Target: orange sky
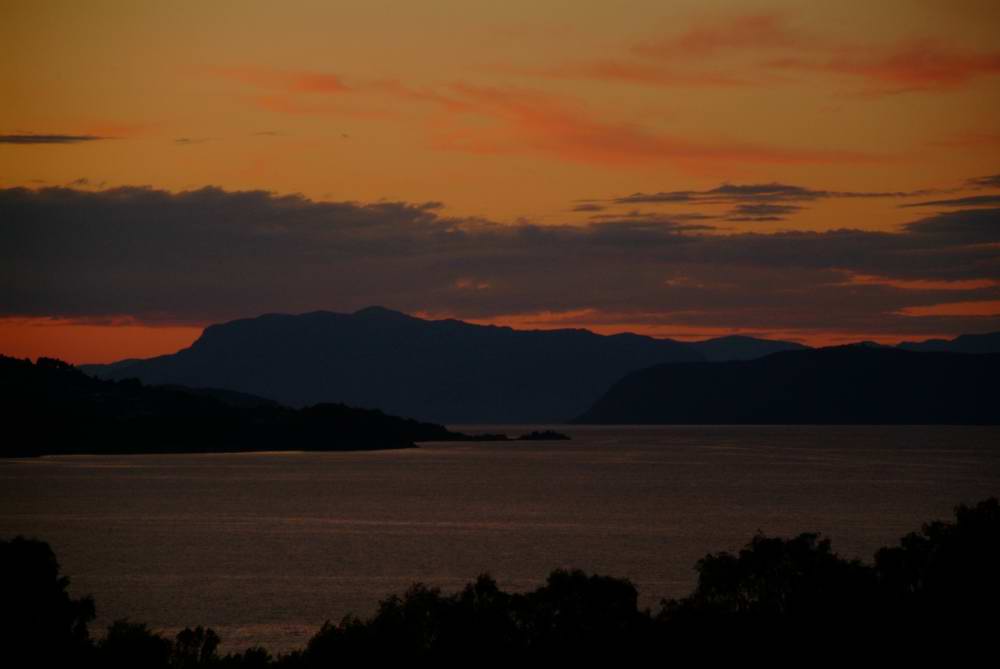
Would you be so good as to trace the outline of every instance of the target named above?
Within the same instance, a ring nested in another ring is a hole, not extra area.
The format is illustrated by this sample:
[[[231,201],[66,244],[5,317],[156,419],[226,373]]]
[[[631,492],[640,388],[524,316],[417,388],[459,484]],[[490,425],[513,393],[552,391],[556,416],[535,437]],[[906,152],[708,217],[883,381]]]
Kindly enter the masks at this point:
[[[879,193],[934,191],[923,200],[981,195],[967,180],[1000,172],[1000,5],[991,0],[919,0],[841,3],[788,1],[676,2],[383,2],[360,2],[5,2],[0,5],[0,136],[76,136],[77,141],[0,143],[0,188],[62,186],[94,191],[135,184],[176,192],[212,186],[302,194],[315,201],[441,201],[441,216],[480,218],[503,224],[579,225],[632,213],[668,215],[691,214],[692,203],[626,204],[612,201],[637,192],[706,191],[726,183],[785,183],[823,191]],[[127,313],[103,313],[84,323],[65,313],[8,309],[0,314],[0,350],[19,355],[47,353],[75,361],[116,359],[175,350],[195,337],[201,324],[181,317],[152,325]],[[899,207],[915,196],[896,198],[839,197],[748,222],[732,216],[714,234],[857,228],[890,232],[928,212]],[[740,324],[701,326],[580,320],[571,311],[553,320],[679,336],[737,331]],[[988,295],[974,306],[907,306],[913,316],[952,313],[1000,315],[1000,300]],[[782,328],[775,332],[805,341],[828,342],[866,333]],[[535,308],[504,315],[510,323],[545,323]],[[718,215],[724,205],[705,200],[697,211]],[[451,315],[484,319],[456,308]]]

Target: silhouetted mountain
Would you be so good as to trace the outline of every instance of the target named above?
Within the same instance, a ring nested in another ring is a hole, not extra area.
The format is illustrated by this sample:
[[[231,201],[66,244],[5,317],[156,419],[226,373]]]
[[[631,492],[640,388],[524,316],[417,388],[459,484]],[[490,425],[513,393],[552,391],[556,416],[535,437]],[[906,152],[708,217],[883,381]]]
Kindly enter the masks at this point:
[[[534,431],[522,435],[516,439],[522,441],[540,441],[563,440],[567,440],[571,439],[568,435],[551,430],[545,430],[541,431]]]
[[[1000,332],[983,334],[963,335],[951,340],[937,339],[928,340],[921,342],[902,342],[897,346],[902,349],[913,351],[932,352],[932,351],[976,354],[995,353],[1000,353]]]
[[[888,349],[893,348],[892,346],[880,343],[875,341],[869,340],[863,340],[861,341],[852,343],[847,345],[850,346],[879,349]]]
[[[84,370],[112,380],[136,377],[147,383],[222,388],[271,398],[294,407],[320,402],[341,402],[354,406],[380,408],[390,413],[449,423],[538,423],[563,421],[584,411],[614,382],[630,371],[665,362],[702,360],[698,351],[678,342],[630,334],[602,336],[583,330],[520,331],[505,327],[474,325],[454,320],[428,321],[374,306],[351,314],[317,312],[300,315],[269,315],[210,326],[192,346],[172,355],[105,366],[85,366]]]
[[[972,355],[941,353],[922,353],[858,346],[839,347],[777,353],[757,360],[713,363],[664,364],[631,373],[616,384],[593,406],[575,422],[606,424],[1000,424],[1000,355]]]
[[[96,379],[63,362],[42,357],[37,363],[0,356],[0,412],[6,435],[0,447],[0,457],[77,453],[207,452],[266,450],[350,450],[412,447],[416,441],[448,441],[466,438],[439,425],[390,416],[376,410],[357,409],[338,404],[319,404],[298,410],[284,407],[272,401],[230,391],[182,388],[175,386],[145,386],[136,379],[113,381]]]
[[[701,354],[709,362],[737,360],[747,360],[759,358],[770,354],[788,350],[803,350],[809,348],[799,343],[777,340],[771,340],[735,335],[687,343]]]
[[[195,388],[177,385],[162,385],[157,388],[168,390],[173,390],[181,392],[215,399],[229,406],[243,408],[270,407],[280,406],[280,403],[270,399],[236,391],[214,388]]]

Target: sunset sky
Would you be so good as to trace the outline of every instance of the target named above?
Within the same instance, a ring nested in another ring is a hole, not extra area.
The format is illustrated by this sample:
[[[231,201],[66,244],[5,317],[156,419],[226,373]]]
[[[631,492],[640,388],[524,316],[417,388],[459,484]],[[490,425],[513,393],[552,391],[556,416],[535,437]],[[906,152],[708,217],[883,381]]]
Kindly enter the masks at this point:
[[[268,312],[351,311],[374,303],[420,315],[529,327],[577,327],[689,339],[737,333],[823,344],[868,339],[888,342],[1000,330],[1000,8],[996,0],[884,0],[880,2],[557,2],[509,0],[505,2],[0,2],[0,354],[98,362],[170,352],[189,344],[206,324]]]

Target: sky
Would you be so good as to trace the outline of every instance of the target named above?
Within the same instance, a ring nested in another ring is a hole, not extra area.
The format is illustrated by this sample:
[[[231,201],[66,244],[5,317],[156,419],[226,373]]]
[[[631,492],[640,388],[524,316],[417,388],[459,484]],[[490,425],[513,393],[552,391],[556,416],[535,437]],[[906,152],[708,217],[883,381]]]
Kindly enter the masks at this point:
[[[845,2],[520,2],[72,2],[0,2],[0,352],[23,357],[54,356],[78,363],[165,354],[190,344],[207,324],[270,312],[352,311],[375,303],[419,315],[529,328],[575,327],[688,339],[739,333],[826,345],[865,339],[888,342],[1000,330],[1000,5],[992,0]]]

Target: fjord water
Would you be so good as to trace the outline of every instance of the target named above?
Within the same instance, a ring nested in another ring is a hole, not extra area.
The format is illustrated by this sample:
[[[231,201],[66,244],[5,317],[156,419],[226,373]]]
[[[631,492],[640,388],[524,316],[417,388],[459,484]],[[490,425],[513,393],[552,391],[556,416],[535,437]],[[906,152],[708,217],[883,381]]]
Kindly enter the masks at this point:
[[[111,620],[126,617],[166,632],[201,624],[217,629],[229,650],[261,643],[273,651],[301,647],[325,620],[373,612],[378,599],[421,581],[451,592],[487,570],[507,589],[534,589],[554,567],[573,567],[629,578],[639,587],[643,605],[654,607],[661,597],[686,595],[696,582],[695,561],[709,551],[738,549],[758,530],[773,536],[820,530],[841,555],[864,558],[930,519],[949,519],[953,505],[1000,494],[1000,427],[575,427],[563,428],[574,440],[553,442],[425,444],[413,450],[341,453],[276,453],[51,457],[0,462],[0,536],[27,535],[50,541],[76,594],[93,594],[98,606],[97,636]],[[463,426],[462,430],[521,432],[532,428]]]

